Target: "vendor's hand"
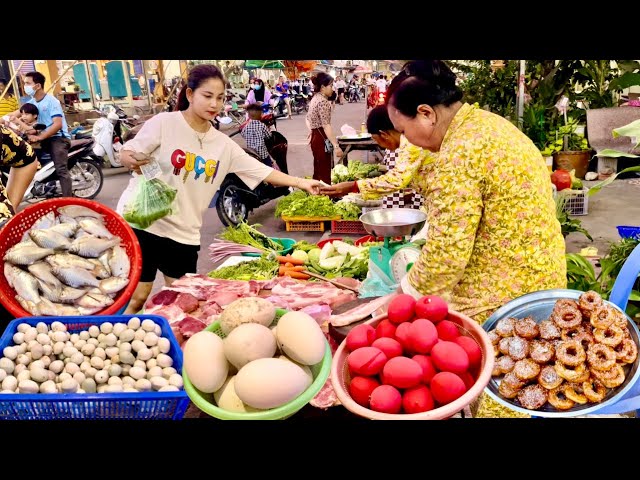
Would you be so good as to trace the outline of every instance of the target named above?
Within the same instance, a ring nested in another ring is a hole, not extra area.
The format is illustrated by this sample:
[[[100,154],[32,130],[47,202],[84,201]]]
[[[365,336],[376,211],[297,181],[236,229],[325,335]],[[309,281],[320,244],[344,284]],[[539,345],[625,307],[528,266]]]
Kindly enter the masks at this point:
[[[41,140],[40,136],[38,135],[28,135],[28,141],[34,143],[40,142]]]
[[[136,173],[141,174],[140,167],[151,162],[151,158],[146,154],[129,150],[121,150],[120,157],[121,164],[129,170]]]
[[[339,158],[343,156],[343,151],[338,145],[335,149],[335,156]]]
[[[335,197],[341,197],[351,192],[353,189],[355,182],[351,181],[352,182],[343,182],[336,184],[325,186],[322,187],[320,193],[324,195]]]
[[[321,188],[323,187],[324,183],[318,180],[310,179],[299,179],[297,186],[299,188],[306,191],[310,194],[317,195],[321,193]]]

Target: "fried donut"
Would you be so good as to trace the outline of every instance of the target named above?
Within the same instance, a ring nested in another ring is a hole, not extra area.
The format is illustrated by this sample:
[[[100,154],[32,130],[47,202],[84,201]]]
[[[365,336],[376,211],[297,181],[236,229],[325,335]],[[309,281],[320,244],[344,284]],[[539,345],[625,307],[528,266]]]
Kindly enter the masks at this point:
[[[585,404],[588,402],[588,398],[585,395],[582,386],[582,382],[578,383],[565,383],[563,386],[564,389],[563,392],[567,398],[579,404]]]
[[[570,382],[574,382],[581,378],[585,373],[587,369],[584,363],[582,363],[572,368],[563,364],[559,361],[555,362],[554,367],[559,376]]]
[[[613,347],[614,347],[621,343],[624,337],[623,332],[621,328],[615,325],[611,324],[607,329],[594,329],[593,335],[597,342]]]
[[[597,308],[603,305],[603,299],[597,292],[593,291],[589,291],[580,295],[578,304],[580,310],[584,316],[588,319],[590,319],[592,312]]]
[[[628,325],[627,318],[625,314],[619,310],[614,308],[611,308],[614,318],[613,324],[619,326],[619,327],[624,329],[628,327]]]
[[[582,383],[582,388],[584,394],[590,402],[594,403],[598,403],[602,401],[605,396],[607,391],[605,386],[598,380],[594,378],[590,378],[590,379]]]
[[[602,329],[606,329],[614,322],[615,318],[615,314],[613,314],[612,310],[605,305],[603,305],[591,311],[590,321],[591,325],[595,328]]]
[[[516,377],[523,381],[528,381],[533,379],[537,377],[540,372],[540,366],[535,362],[529,358],[525,358],[516,362],[514,366],[513,371],[515,373]]]
[[[564,299],[560,299],[555,302],[554,307],[554,312],[558,310],[560,310],[566,307],[579,309],[579,305],[577,301],[570,299],[566,298]]]
[[[539,325],[540,337],[545,340],[551,340],[560,338],[561,334],[560,329],[550,320],[543,320]]]
[[[600,371],[609,371],[616,363],[617,356],[613,348],[603,344],[594,343],[589,349],[587,355],[587,360],[591,368]]]
[[[575,405],[574,401],[568,398],[564,390],[564,384],[558,387],[549,391],[548,396],[548,400],[550,404],[559,410],[568,410]]]
[[[529,342],[525,339],[518,337],[512,337],[509,343],[508,353],[511,358],[515,360],[521,360],[527,357],[529,353]]]
[[[496,333],[502,337],[508,337],[514,335],[514,327],[515,319],[511,318],[504,318],[497,322],[495,329]]]
[[[499,341],[501,337],[494,331],[496,330],[491,330],[493,331],[488,332],[489,339],[490,339],[492,344],[494,345],[498,344]]]
[[[549,362],[554,359],[555,351],[554,347],[550,342],[543,340],[535,340],[530,343],[529,348],[530,352],[529,353],[531,359],[537,363],[541,364],[545,364]]]
[[[506,355],[508,355],[509,351],[509,347],[511,340],[514,337],[504,337],[499,340],[498,344],[498,348],[500,352]]]
[[[514,324],[515,333],[520,337],[527,339],[531,339],[536,338],[539,334],[539,329],[538,325],[535,320],[531,317],[527,317],[516,321]]]
[[[574,340],[580,343],[585,351],[587,351],[591,345],[595,343],[595,339],[591,333],[587,331],[584,331],[572,338]]]
[[[586,358],[586,354],[580,342],[573,340],[563,341],[556,349],[556,358],[565,365],[573,367],[583,363]]]
[[[558,375],[553,366],[548,365],[542,368],[538,377],[538,381],[540,385],[549,390],[559,387],[563,383],[564,379]]]
[[[588,380],[590,378],[591,374],[591,370],[585,366],[584,373],[573,380],[573,383],[581,383]]]
[[[574,327],[569,328],[565,328],[561,330],[561,339],[564,341],[572,340],[578,335],[585,332],[585,327],[583,323]]]
[[[578,309],[573,307],[564,307],[561,309],[556,311],[552,314],[551,319],[559,328],[564,329],[575,327],[581,324],[582,320],[582,315]]]
[[[495,376],[504,374],[508,373],[513,370],[515,365],[515,361],[507,355],[505,355],[500,357],[495,361],[493,373]],[[498,373],[494,373],[497,371]]]
[[[622,342],[614,348],[615,355],[617,360],[623,363],[628,364],[633,363],[637,357],[638,351],[637,345],[633,339],[629,337],[630,338],[624,338]]]
[[[519,390],[527,384],[521,380],[517,377],[513,371],[511,371],[504,376],[501,382],[506,384],[513,389]]]
[[[512,399],[515,398],[520,390],[519,388],[515,388],[511,386],[503,380],[500,383],[498,390],[500,394],[504,397],[508,399]]]
[[[494,357],[498,357],[502,354],[501,353],[497,345],[493,345],[494,353]]]
[[[625,380],[625,374],[623,369],[621,365],[617,364],[611,369],[616,374],[611,378],[599,378],[605,387],[613,389],[621,385]]]
[[[547,403],[548,397],[547,391],[540,384],[534,384],[526,387],[519,391],[517,398],[522,407],[531,410],[537,410]]]

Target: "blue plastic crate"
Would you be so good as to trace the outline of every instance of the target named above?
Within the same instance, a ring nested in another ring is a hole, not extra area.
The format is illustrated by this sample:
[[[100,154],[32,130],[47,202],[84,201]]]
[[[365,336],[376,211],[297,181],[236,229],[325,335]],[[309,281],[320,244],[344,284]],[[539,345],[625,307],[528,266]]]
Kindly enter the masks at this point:
[[[184,416],[190,400],[184,389],[177,392],[130,392],[90,394],[86,393],[62,394],[0,394],[0,420],[28,420],[97,419],[140,420],[146,419],[161,420],[179,420]],[[166,319],[157,315],[141,314],[139,315],[39,317],[18,318],[9,323],[0,340],[0,350],[14,344],[12,338],[19,324],[24,323],[34,326],[40,322],[49,325],[56,321],[66,324],[69,333],[77,333],[94,325],[100,325],[105,322],[120,323],[127,323],[130,318],[137,317],[142,320],[149,319],[161,326],[162,336],[168,338],[171,346],[168,354],[173,360],[173,367],[178,373],[182,372],[183,360],[182,351]]]
[[[620,237],[625,238],[631,238],[635,239],[640,240],[640,226],[617,226],[618,234],[619,232]]]

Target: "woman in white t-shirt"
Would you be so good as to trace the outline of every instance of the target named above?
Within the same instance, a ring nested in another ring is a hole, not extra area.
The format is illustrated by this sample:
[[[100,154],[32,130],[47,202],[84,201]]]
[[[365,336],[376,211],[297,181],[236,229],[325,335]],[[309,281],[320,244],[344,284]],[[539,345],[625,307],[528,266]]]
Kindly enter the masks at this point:
[[[200,245],[200,231],[204,214],[228,172],[237,174],[249,188],[256,188],[263,180],[274,185],[296,187],[314,194],[318,194],[321,183],[316,180],[296,178],[275,170],[250,156],[234,141],[214,128],[211,123],[223,107],[225,96],[225,78],[217,67],[207,64],[194,66],[178,98],[177,111],[158,114],[146,122],[137,135],[123,146],[120,157],[122,165],[139,174],[140,166],[156,160],[162,172],[159,178],[177,190],[178,213],[157,220],[144,230],[132,224],[142,250],[142,276],[125,313],[129,314],[140,311],[151,291],[158,269],[162,272],[167,285],[187,273],[195,273]],[[119,203],[117,211],[121,212],[127,197],[142,176],[134,176]],[[135,160],[134,153],[147,155],[146,160]]]

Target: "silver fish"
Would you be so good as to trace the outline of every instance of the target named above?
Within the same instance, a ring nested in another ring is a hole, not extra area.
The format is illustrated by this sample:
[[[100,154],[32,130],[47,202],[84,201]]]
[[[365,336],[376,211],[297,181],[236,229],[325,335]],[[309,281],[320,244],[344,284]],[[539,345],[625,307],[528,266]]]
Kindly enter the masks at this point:
[[[98,218],[86,216],[78,216],[80,217],[75,217],[75,220],[79,223],[82,221],[87,220],[91,220],[93,221],[101,224],[104,225],[104,218]]]
[[[3,271],[4,271],[4,275],[6,279],[9,286],[13,288],[13,265],[5,261]]]
[[[38,283],[37,279],[27,272],[17,267],[13,266],[10,274],[12,278],[13,286],[19,296],[28,301],[38,303],[40,299],[38,288]]]
[[[76,289],[68,286],[54,287],[44,282],[39,281],[40,289],[42,290],[44,297],[53,302],[60,303],[66,303],[73,304],[79,298],[86,294],[86,290],[82,289]]]
[[[115,293],[106,293],[101,290],[99,288],[94,287],[87,290],[88,295],[89,294],[95,294],[106,295],[111,298],[115,298],[116,294],[117,296],[117,292]]]
[[[29,232],[26,232],[28,238],[16,244],[11,248],[14,249],[18,249],[22,248],[27,247],[37,246],[37,244],[33,241],[29,235]]]
[[[42,298],[39,304],[38,303],[38,308],[40,315],[59,316],[76,316],[80,315],[80,311],[75,307],[70,306],[52,302],[46,298]]]
[[[99,307],[102,309],[114,303],[114,300],[110,297],[106,295],[102,294],[91,294],[87,293],[75,302],[79,306],[89,308],[95,308]]]
[[[52,274],[51,270],[51,266],[45,262],[37,262],[32,265],[28,266],[28,269],[31,274],[38,279],[50,285],[55,288],[61,288],[62,286],[61,282]]]
[[[71,217],[75,218],[80,217],[90,217],[100,219],[104,217],[93,210],[86,207],[75,205],[68,205],[66,206],[58,208],[58,212],[62,215]]]
[[[117,277],[112,277],[101,281],[99,287],[102,292],[107,294],[112,293],[116,293],[126,287],[129,282],[129,278]]]
[[[119,245],[113,246],[113,248],[109,257],[109,265],[112,276],[124,277],[128,277],[130,272],[130,260],[127,254],[125,249]]]
[[[37,304],[31,301],[26,300],[19,295],[14,296],[22,308],[31,314],[35,316],[40,315],[39,307],[38,306],[42,300]]]
[[[87,259],[84,258],[77,255],[65,253],[59,253],[45,258],[46,262],[53,267],[66,268],[74,268],[72,267],[82,268],[86,270],[91,270],[95,267],[93,263]]]
[[[4,261],[9,262],[15,265],[30,265],[47,256],[55,253],[53,249],[41,248],[35,245],[31,246],[27,246],[19,248],[13,247],[7,251],[3,259]]]
[[[50,230],[31,230],[30,235],[31,239],[40,247],[45,248],[50,248],[58,250],[64,250],[68,249],[72,242],[65,236],[49,229]]]
[[[91,271],[91,273],[100,279],[104,279],[108,278],[112,276],[110,270],[104,267],[104,265],[97,259],[89,259],[90,262],[94,264],[94,268]]]
[[[69,248],[69,252],[77,254],[84,257],[88,257],[97,258],[106,250],[120,243],[121,239],[120,238],[116,238],[109,240],[100,239],[93,236],[87,236],[74,240]]]
[[[66,223],[61,223],[63,224],[56,225],[46,230],[48,231],[52,231],[60,234],[70,239],[77,231],[80,225],[76,224]]]
[[[110,239],[115,236],[106,228],[102,222],[97,221],[94,219],[86,219],[79,222],[80,227],[85,231],[97,237],[106,239]]]
[[[94,314],[104,309],[104,307],[78,307],[79,314],[85,316],[93,315]]]
[[[53,266],[52,270],[55,275],[67,285],[75,288],[85,286],[100,286],[101,282],[88,271],[84,269],[75,267],[69,268],[62,268]]]
[[[24,232],[22,237],[20,242],[31,241],[29,234],[30,230],[28,230]]]
[[[57,224],[57,220],[54,212],[51,211],[34,222],[31,229],[47,229],[52,227]]]
[[[64,215],[61,214],[58,218],[59,218],[60,222],[60,224],[69,224],[74,225],[79,227],[78,222],[76,219],[70,216]]]
[[[111,254],[112,250],[113,249],[109,249],[102,253],[98,259],[103,265],[104,267],[110,271],[111,271],[111,268],[109,264],[109,258]]]

